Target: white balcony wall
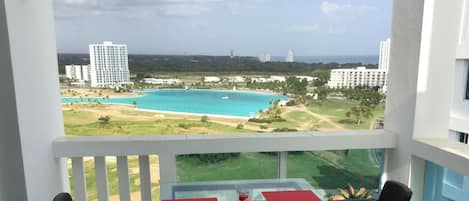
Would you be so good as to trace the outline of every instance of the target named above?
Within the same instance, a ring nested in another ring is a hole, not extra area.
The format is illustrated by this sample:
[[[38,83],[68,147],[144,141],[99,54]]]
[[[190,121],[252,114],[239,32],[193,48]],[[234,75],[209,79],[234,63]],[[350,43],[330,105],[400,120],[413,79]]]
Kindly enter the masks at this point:
[[[63,123],[61,111],[57,66],[57,57],[54,27],[54,20],[51,0],[31,1],[6,0],[0,2],[0,90],[1,94],[0,111],[0,200],[22,201],[27,200],[48,201],[57,193],[63,191],[67,180],[65,167],[60,159],[54,157],[52,150],[52,140],[63,135]]]

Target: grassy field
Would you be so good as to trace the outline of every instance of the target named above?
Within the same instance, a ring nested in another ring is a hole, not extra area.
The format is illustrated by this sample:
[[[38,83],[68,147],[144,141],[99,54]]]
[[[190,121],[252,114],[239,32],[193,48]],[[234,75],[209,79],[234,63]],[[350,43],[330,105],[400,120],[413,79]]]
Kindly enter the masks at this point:
[[[137,111],[127,106],[105,105],[64,105],[64,122],[66,135],[71,136],[113,135],[188,134],[214,134],[243,133],[261,131],[267,132],[276,128],[293,128],[304,131],[323,130],[368,129],[374,120],[384,114],[384,106],[380,105],[374,110],[374,116],[368,119],[364,119],[362,125],[356,125],[353,120],[345,116],[346,111],[357,103],[348,101],[330,100],[323,103],[313,103],[306,107],[291,107],[283,108],[282,116],[286,121],[282,122],[264,123],[254,123],[243,120],[216,118],[209,117],[208,122],[201,122],[201,117],[164,114]],[[288,160],[288,176],[292,178],[304,178],[317,188],[334,189],[349,184],[371,188],[376,187],[379,171],[373,151],[365,150],[351,150],[347,155],[342,151],[305,152],[301,154],[290,154]],[[177,163],[178,181],[201,181],[276,178],[277,156],[258,153],[242,153],[239,157],[231,158],[222,162],[209,164],[195,158],[183,157],[178,157]],[[108,161],[109,189],[112,201],[118,200],[117,172],[115,160]],[[93,160],[86,160],[85,165],[89,200],[96,200],[94,165]],[[138,201],[139,192],[138,159],[130,157],[129,161],[131,190]],[[159,174],[153,183],[154,199],[159,200]],[[111,120],[107,123],[99,123],[98,118],[102,116],[109,116]],[[151,163],[157,165],[157,158],[152,158]],[[244,128],[236,128],[238,124],[243,124]],[[260,129],[261,125],[268,128]],[[152,169],[152,174],[157,171]]]
[[[352,107],[358,105],[358,102],[351,101],[337,100],[329,100],[323,103],[316,102],[318,103],[313,103],[308,106],[308,109],[313,112],[323,115],[347,129],[369,129],[371,123],[377,118],[384,116],[384,105],[382,104],[376,107],[373,112],[373,116],[369,118],[364,118],[360,125],[356,125],[355,121],[351,118],[345,116],[346,112]]]
[[[370,188],[376,188],[378,183],[379,167],[374,162],[368,158],[369,152],[375,152],[372,150],[351,150],[348,156],[344,156],[342,152],[326,151],[289,154],[288,161],[288,178],[304,178],[315,187],[323,189],[335,189],[351,184],[355,186]],[[256,179],[265,179],[276,178],[277,174],[277,155],[257,153],[243,153],[239,157],[231,158],[223,162],[210,164],[205,163],[193,158],[179,157],[177,161],[177,169],[179,181],[202,181],[225,180]],[[331,161],[332,157],[336,161]]]

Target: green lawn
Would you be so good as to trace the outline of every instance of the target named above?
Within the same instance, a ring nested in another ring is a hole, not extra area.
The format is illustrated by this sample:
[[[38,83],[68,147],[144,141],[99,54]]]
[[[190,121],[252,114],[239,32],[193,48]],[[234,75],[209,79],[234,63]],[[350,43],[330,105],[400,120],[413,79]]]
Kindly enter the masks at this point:
[[[177,169],[179,181],[203,181],[226,180],[256,179],[275,178],[277,174],[277,156],[257,153],[243,153],[238,157],[231,158],[224,161],[212,164],[204,163],[195,158],[190,158],[182,156],[179,156],[177,160]]]
[[[97,122],[85,124],[65,124],[65,131],[66,135],[75,136],[94,136],[98,135],[102,136],[111,135],[154,135],[179,134],[208,134],[231,133],[240,133],[253,132],[245,129],[238,129],[234,127],[208,122],[203,122],[191,120],[176,120],[168,119],[149,121],[113,121],[111,116],[111,121],[107,124],[102,124]]]
[[[384,104],[377,106],[373,111],[373,116],[369,118],[363,118],[361,125],[356,125],[355,120],[351,118],[346,117],[346,112],[352,107],[358,105],[358,102],[354,101],[346,100],[329,100],[323,103],[316,102],[309,105],[308,107],[311,111],[319,114],[328,116],[331,120],[342,125],[345,129],[369,129],[371,122],[375,120],[376,118],[384,116]]]
[[[370,160],[368,156],[368,150],[352,150],[347,157],[340,152],[336,153],[332,151],[314,152],[305,152],[302,154],[289,154],[288,161],[288,178],[304,178],[316,188],[325,189],[336,189],[351,184],[358,187],[376,188],[378,184],[379,167],[376,165],[374,160]],[[177,164],[178,179],[183,182],[200,181],[228,180],[251,179],[265,179],[276,178],[277,174],[277,156],[273,155],[257,153],[242,153],[240,157],[232,158],[222,162],[210,164],[203,163],[194,158],[178,157]],[[325,157],[326,156],[337,159],[332,161]]]

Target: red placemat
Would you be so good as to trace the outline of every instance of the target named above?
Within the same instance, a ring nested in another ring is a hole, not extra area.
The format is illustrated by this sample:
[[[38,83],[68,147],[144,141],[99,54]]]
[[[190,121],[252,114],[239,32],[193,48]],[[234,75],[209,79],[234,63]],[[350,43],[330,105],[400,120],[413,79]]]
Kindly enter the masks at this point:
[[[320,201],[322,200],[311,191],[309,190],[302,190],[300,191],[287,191],[267,192],[262,192],[263,195],[266,199],[266,201]]]
[[[218,201],[217,198],[188,198],[186,199],[182,199],[166,200],[161,200],[164,201]]]

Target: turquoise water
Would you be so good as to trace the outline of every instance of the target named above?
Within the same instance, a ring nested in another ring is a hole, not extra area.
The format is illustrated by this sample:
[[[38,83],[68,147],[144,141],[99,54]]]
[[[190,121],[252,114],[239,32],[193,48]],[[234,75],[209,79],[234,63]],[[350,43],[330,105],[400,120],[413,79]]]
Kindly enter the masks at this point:
[[[253,116],[259,112],[259,110],[271,107],[270,106],[270,102],[277,99],[286,100],[287,98],[283,96],[275,94],[250,92],[215,90],[194,90],[172,89],[166,89],[162,90],[148,90],[142,91],[145,95],[140,97],[120,98],[111,98],[107,100],[102,98],[90,98],[92,101],[96,99],[103,103],[132,104],[133,100],[137,102],[137,108],[141,109],[176,112],[203,114],[222,115],[249,117]],[[82,102],[79,98],[62,97],[62,103],[74,103],[87,102],[87,98],[83,98]]]

